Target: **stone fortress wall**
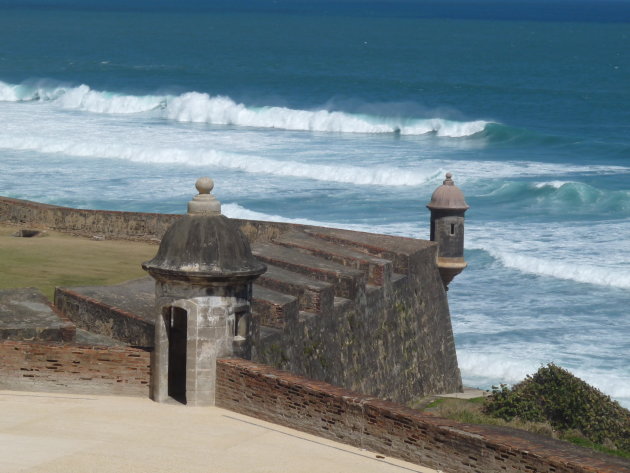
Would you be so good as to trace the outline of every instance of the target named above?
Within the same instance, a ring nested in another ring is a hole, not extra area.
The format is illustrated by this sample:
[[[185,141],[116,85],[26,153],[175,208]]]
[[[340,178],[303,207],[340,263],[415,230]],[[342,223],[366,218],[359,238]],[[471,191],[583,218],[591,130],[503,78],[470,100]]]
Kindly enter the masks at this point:
[[[216,402],[218,406],[450,473],[497,473],[506,471],[536,473],[630,473],[627,462],[512,429],[462,424],[416,411],[380,398],[400,384],[404,401],[414,389],[437,392],[454,391],[461,386],[453,342],[445,291],[435,264],[437,248],[434,243],[321,228],[242,220],[237,223],[253,244],[254,253],[272,268],[268,279],[254,289],[253,309],[258,319],[254,361],[235,358],[217,360]],[[91,346],[63,341],[24,341],[4,340],[0,342],[0,388],[146,396],[151,376],[151,348]],[[0,197],[0,222],[24,228],[52,229],[84,236],[158,241],[178,215],[166,215],[69,209]],[[101,335],[115,335],[105,327],[117,330],[116,337],[132,346],[152,340],[150,318],[89,296],[91,292],[80,289],[57,292],[58,302],[69,310],[74,300],[76,312],[70,319],[80,328],[82,316],[99,320]],[[397,355],[390,370],[377,359],[390,350]],[[292,371],[281,371],[255,361],[261,360]],[[313,268],[314,256],[329,262]],[[309,282],[301,279],[306,271],[317,276]],[[339,352],[339,360],[327,359],[334,349]],[[405,359],[405,352],[417,352],[413,360]],[[419,387],[410,382],[414,376],[421,379]],[[351,368],[344,373],[337,364]]]
[[[234,220],[250,241],[254,254],[268,266],[268,270],[255,283],[253,293],[253,310],[256,327],[252,359],[290,372],[375,396],[405,402],[424,395],[462,390],[446,294],[435,262],[437,245],[428,241],[290,224],[244,220]],[[0,202],[0,222],[32,228],[49,229],[93,237],[159,241],[166,230],[180,216],[174,215],[72,209],[1,197]],[[124,341],[131,345],[150,346],[153,339],[153,307],[126,309],[113,303],[107,304],[107,295],[99,299],[90,290],[57,289],[55,304],[81,328],[91,331],[110,330],[101,333]],[[149,299],[154,291],[152,282],[147,279],[146,286],[135,288],[135,293]]]
[[[465,424],[417,411],[401,405],[320,382],[307,379],[242,359],[222,359],[217,361],[217,405],[227,409],[365,449],[433,468],[445,473],[630,473],[627,460],[604,455],[563,442],[510,428]]]

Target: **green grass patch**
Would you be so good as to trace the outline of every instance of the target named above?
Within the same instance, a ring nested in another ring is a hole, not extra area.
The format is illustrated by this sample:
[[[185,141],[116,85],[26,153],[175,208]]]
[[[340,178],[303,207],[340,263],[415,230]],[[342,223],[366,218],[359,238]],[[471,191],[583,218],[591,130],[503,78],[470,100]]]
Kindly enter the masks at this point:
[[[473,398],[467,400],[467,402],[474,404],[484,404],[486,398],[483,396],[479,397]]]
[[[152,258],[157,253],[157,246],[149,243],[113,240],[98,241],[49,231],[44,237],[20,238],[10,236],[17,231],[16,227],[0,226],[0,289],[7,289],[25,287],[35,287],[41,290],[45,296],[52,300],[55,286],[67,287],[91,285],[111,285],[147,275],[140,266],[142,262]]]
[[[623,458],[630,459],[630,452],[622,450],[615,449],[598,444],[591,441],[579,435],[563,435],[562,439],[570,442],[576,445],[583,447],[588,448],[607,454],[617,456]]]
[[[446,401],[444,398],[438,398],[429,403],[425,408],[426,410],[435,409]]]

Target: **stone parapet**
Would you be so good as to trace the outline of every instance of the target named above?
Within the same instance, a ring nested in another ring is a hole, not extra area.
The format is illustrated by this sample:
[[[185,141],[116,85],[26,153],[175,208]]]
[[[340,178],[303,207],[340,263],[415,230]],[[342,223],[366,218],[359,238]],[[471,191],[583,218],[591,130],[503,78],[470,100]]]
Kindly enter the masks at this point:
[[[68,208],[46,204],[0,196],[0,223],[22,227],[52,230],[90,237],[96,236],[111,239],[151,241],[158,243],[170,225],[183,216],[178,214],[165,214]],[[290,224],[233,219],[250,241],[268,241],[289,230],[294,226]]]
[[[462,386],[458,367],[447,299],[436,261],[438,245],[430,241],[319,227],[247,220],[232,220],[249,240],[254,255],[268,266],[268,271],[254,282],[252,306],[253,336],[252,359],[301,375],[403,403],[425,395],[459,391]],[[89,236],[99,235],[107,238],[159,240],[170,224],[182,216],[72,209],[0,197],[0,222],[26,227],[43,228]],[[145,344],[155,322],[147,317],[145,325],[133,317],[141,310],[133,307],[130,298],[121,302],[112,296],[118,289],[96,292],[88,288],[70,288],[74,294],[58,292],[59,304],[77,308],[68,312],[78,325],[132,344]],[[153,290],[130,291],[143,301],[153,297]],[[133,337],[145,333],[143,341]]]
[[[71,320],[79,328],[92,333],[112,338],[132,346],[145,347],[152,347],[153,343],[155,319],[153,282],[147,277],[130,283],[107,287],[80,287],[71,289],[59,287],[55,289],[55,306]],[[144,307],[138,302],[145,302]]]
[[[16,341],[29,340],[68,342],[75,340],[76,327],[66,316],[63,312],[52,306],[43,294],[37,288],[22,288],[18,289],[0,290],[0,340],[12,340]]]
[[[603,455],[559,441],[508,428],[464,424],[417,411],[397,404],[343,389],[323,382],[314,381],[242,359],[220,359],[217,363],[217,406],[344,443],[440,470],[446,473],[502,473],[506,472],[541,473],[630,473],[628,461]]]
[[[0,389],[111,395],[139,396],[148,397],[150,377],[150,351],[128,347],[84,346],[70,343],[0,341]]]
[[[97,236],[114,239],[159,240],[170,224],[181,216],[165,214],[78,209],[50,205],[4,197],[0,197],[0,222],[13,225],[47,229],[87,236]]]

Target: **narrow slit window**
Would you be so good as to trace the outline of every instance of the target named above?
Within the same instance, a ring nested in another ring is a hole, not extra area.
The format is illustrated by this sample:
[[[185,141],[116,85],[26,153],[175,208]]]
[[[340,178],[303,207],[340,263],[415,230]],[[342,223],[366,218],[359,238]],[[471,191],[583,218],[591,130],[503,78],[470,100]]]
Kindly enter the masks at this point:
[[[450,226],[450,235],[454,235],[455,233],[455,224],[451,223]]]

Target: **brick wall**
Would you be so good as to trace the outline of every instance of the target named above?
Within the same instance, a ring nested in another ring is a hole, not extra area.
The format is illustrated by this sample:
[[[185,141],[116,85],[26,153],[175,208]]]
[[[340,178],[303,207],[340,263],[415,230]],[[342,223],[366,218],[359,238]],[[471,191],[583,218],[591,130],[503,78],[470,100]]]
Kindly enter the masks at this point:
[[[149,397],[150,369],[150,353],[146,350],[124,347],[97,347],[49,342],[29,342],[1,341],[0,346],[0,389],[112,395],[141,396]]]
[[[451,473],[495,473],[502,472],[553,473],[630,473],[628,462],[605,456],[561,442],[506,428],[463,424],[419,412],[400,405],[351,392],[325,383],[313,381],[241,359],[223,359],[217,361],[217,383],[216,402],[218,406],[258,418],[373,451]]]

